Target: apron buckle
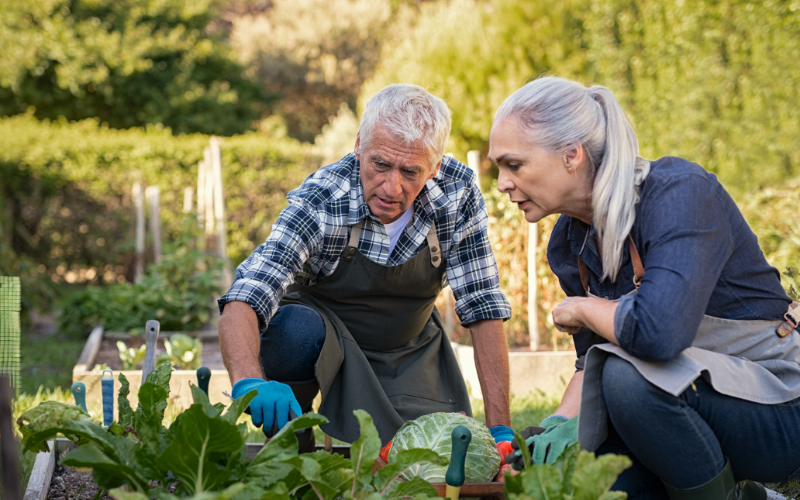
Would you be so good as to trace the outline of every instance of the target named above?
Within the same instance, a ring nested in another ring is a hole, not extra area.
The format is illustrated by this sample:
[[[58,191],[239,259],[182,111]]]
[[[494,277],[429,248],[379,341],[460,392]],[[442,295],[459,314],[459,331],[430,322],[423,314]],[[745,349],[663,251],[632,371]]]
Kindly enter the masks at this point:
[[[782,338],[786,337],[800,325],[800,306],[796,303],[793,302],[789,307],[788,311],[784,315],[785,322],[776,329],[776,334]]]

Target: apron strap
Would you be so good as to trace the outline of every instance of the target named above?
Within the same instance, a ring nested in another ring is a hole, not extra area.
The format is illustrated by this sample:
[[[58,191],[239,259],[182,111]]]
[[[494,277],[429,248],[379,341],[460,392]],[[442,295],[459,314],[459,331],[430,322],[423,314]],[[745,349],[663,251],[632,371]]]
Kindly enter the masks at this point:
[[[431,260],[432,265],[436,268],[440,266],[442,262],[441,253],[441,249],[439,241],[437,235],[435,227],[435,224],[432,220],[431,226],[426,238],[429,245]]]
[[[634,270],[634,275],[633,282],[636,288],[638,289],[645,272],[640,256],[632,238],[629,234],[628,238],[630,255]],[[587,296],[589,295],[589,271],[587,266],[583,261],[579,255],[578,258],[578,265],[581,282]]]
[[[785,322],[776,329],[776,333],[779,337],[784,338],[800,326],[800,305],[793,301],[788,307],[788,309],[784,316]]]
[[[361,222],[353,226],[352,226],[350,238],[348,244],[349,247],[357,249],[360,238],[362,227],[364,221],[362,220]]]

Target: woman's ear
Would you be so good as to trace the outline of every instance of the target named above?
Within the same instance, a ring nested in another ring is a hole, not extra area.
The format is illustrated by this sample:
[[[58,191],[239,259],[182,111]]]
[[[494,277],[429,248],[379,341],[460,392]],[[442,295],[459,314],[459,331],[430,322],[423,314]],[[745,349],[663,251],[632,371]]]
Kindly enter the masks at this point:
[[[576,144],[572,147],[564,154],[564,162],[565,166],[570,173],[577,170],[583,165],[585,157],[585,153],[584,148],[581,144]]]

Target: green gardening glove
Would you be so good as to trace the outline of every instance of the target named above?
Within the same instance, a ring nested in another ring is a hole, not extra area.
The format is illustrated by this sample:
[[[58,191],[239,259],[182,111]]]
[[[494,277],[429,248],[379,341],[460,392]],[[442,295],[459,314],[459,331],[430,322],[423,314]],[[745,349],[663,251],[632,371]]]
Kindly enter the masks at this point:
[[[577,416],[571,419],[567,419],[560,415],[553,415],[541,421],[540,426],[546,429],[540,434],[532,436],[526,441],[532,454],[531,459],[532,464],[554,463],[560,454],[569,446],[577,442],[578,420]]]

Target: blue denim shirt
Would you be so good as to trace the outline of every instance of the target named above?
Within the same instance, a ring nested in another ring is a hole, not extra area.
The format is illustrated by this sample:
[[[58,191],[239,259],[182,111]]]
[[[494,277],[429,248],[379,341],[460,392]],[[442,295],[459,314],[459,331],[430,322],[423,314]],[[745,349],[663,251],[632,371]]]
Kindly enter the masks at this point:
[[[590,289],[594,295],[611,300],[620,299],[614,320],[615,332],[620,346],[627,352],[645,360],[668,361],[692,344],[703,315],[736,320],[780,320],[791,301],[781,286],[779,272],[768,264],[755,236],[733,200],[716,178],[698,165],[679,158],[665,157],[651,163],[651,170],[641,188],[641,201],[637,206],[632,235],[646,272],[637,294],[626,295],[633,290],[633,269],[627,244],[623,246],[622,267],[615,282],[599,280],[603,273],[595,229],[572,217],[561,216],[555,225],[548,247],[548,261],[567,296],[585,296],[578,269],[578,254],[590,270]],[[583,358],[591,345],[607,342],[585,327],[573,336],[579,360],[575,366],[581,370]]]

